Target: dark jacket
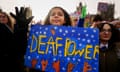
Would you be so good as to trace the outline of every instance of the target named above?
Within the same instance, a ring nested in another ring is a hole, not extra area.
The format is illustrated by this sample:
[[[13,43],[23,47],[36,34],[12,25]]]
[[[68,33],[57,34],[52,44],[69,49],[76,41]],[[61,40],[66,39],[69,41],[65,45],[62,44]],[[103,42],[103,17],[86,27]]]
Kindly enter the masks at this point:
[[[14,44],[14,37],[13,33],[9,30],[5,24],[0,24],[0,53],[1,61],[0,62],[1,66],[0,70],[5,71],[3,72],[7,72],[7,70],[11,71],[15,71],[14,70],[16,63],[16,52]]]
[[[99,71],[102,72],[119,72],[118,67],[118,59],[116,51],[116,45],[114,44],[110,46],[109,45],[108,49],[104,50],[104,51],[100,49],[99,58]]]
[[[5,72],[11,71],[12,72],[24,72],[22,71],[23,69],[24,60],[23,62],[24,59],[24,56],[27,44],[27,33],[26,29],[19,29],[16,25],[14,29],[15,29],[14,33],[10,31],[6,25],[4,24],[0,24],[0,51],[1,63],[0,61],[1,66],[0,70],[3,70]]]

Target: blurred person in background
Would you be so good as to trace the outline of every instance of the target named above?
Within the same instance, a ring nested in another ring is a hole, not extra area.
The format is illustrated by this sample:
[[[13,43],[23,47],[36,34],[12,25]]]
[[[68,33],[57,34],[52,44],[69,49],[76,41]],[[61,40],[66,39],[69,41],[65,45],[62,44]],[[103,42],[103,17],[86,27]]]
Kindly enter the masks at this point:
[[[120,20],[116,20],[111,22],[114,26],[115,24],[115,26],[120,32]]]
[[[116,43],[117,41],[118,43],[118,36],[119,38],[117,31],[117,30],[114,26],[113,24],[107,23],[101,23],[97,25],[98,30],[99,28],[100,33],[99,34],[100,43],[100,47],[99,51],[100,49],[99,54],[99,71],[102,72],[119,72],[120,71],[118,67],[120,66],[118,57],[117,52],[117,48],[118,50],[117,46],[118,47]]]
[[[26,8],[22,7],[21,7],[19,11],[18,7],[15,7],[15,10],[16,14],[10,13],[10,14],[15,20],[16,24],[12,27],[11,19],[9,18],[8,14],[5,14],[7,13],[1,11],[0,14],[0,35],[1,33],[0,38],[0,44],[1,48],[0,51],[0,55],[2,59],[1,58],[1,63],[0,63],[2,67],[1,66],[1,71],[6,72],[10,71],[13,72],[25,72],[24,67],[24,56],[27,44],[27,37],[28,25],[32,19],[34,17],[32,16],[28,18],[26,18]]]
[[[103,21],[102,17],[98,14],[96,15],[95,16],[93,19],[92,23],[90,27],[92,28],[96,28],[99,23]]]
[[[9,70],[10,71],[14,71],[14,72],[18,71],[17,59],[15,58],[17,57],[16,54],[16,50],[14,44],[15,44],[14,41],[14,36],[12,24],[11,20],[8,14],[4,12],[1,11],[0,14],[0,47],[1,45],[0,50],[0,57],[2,58],[0,63],[2,67],[1,66],[1,71],[6,72]]]
[[[13,32],[13,25],[11,17],[6,13],[1,11],[0,14],[0,22],[1,24],[5,24],[6,27],[12,32]]]
[[[78,19],[77,17],[71,17],[72,25],[72,27],[77,27]]]
[[[115,20],[111,22],[115,27],[117,30],[118,28],[118,32],[116,33],[120,34],[120,20]],[[117,40],[119,41],[117,42],[116,43],[118,47],[117,46],[118,50],[117,48],[117,53],[119,61],[119,65],[120,63],[120,36],[119,34]]]

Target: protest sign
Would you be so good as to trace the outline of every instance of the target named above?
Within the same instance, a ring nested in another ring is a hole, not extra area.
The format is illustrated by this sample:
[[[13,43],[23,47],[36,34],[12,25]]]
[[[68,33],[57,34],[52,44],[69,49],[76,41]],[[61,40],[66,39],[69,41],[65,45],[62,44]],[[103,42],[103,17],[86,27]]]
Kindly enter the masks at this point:
[[[44,25],[39,25],[37,24],[32,26],[31,25],[31,29],[29,34],[28,43],[27,49],[25,57],[25,65],[28,67],[43,70],[41,71],[52,72],[89,72],[98,72],[98,68],[99,62],[98,64],[99,58],[98,60],[99,54],[99,33],[98,29],[87,28],[69,27],[62,26]]]

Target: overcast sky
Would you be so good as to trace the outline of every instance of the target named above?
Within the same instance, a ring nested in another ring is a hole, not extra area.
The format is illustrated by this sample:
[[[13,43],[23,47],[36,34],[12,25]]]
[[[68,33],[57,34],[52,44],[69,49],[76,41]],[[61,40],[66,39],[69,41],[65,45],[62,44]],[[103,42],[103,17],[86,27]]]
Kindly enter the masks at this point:
[[[0,0],[0,6],[3,10],[4,11],[8,12],[6,13],[13,12],[13,14],[15,10],[14,7],[16,6],[20,7],[21,6],[31,7],[33,15],[34,17],[35,15],[34,20],[44,20],[44,19],[46,16],[49,10],[50,9],[55,6],[60,6],[64,8],[68,13],[74,12],[76,10],[76,6],[78,6],[79,2],[83,2],[82,3],[87,5],[87,11],[91,14],[96,14],[97,8],[97,3],[101,1],[103,2],[114,3],[115,3],[115,18],[118,17],[120,17],[120,7],[119,9],[120,5],[120,0]]]

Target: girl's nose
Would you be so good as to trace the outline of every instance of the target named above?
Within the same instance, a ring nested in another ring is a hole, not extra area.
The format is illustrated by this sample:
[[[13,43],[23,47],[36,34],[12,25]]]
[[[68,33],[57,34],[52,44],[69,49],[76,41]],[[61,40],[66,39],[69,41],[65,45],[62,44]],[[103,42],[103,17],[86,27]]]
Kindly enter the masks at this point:
[[[55,17],[58,17],[58,14],[55,14]]]

